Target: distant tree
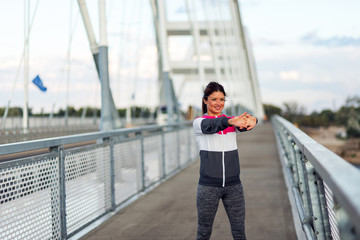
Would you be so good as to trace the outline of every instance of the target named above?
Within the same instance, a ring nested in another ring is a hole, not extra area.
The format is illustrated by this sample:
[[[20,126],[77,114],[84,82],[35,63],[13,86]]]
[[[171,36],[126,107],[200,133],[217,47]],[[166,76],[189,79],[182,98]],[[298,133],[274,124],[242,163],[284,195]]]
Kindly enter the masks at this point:
[[[357,119],[359,118],[360,110],[360,98],[358,97],[348,97],[345,102],[345,103],[337,112],[335,116],[335,120],[338,125],[341,125],[346,126],[349,119],[352,118]]]
[[[134,118],[139,118],[140,116],[141,111],[142,111],[141,107],[137,106],[136,106],[132,108],[132,116],[136,117]]]
[[[329,109],[325,109],[324,111],[323,109],[319,115],[324,119],[330,123],[328,124],[332,124],[335,123],[335,117],[336,113]]]
[[[319,113],[315,111],[313,112],[309,115],[305,115],[301,117],[299,117],[297,121],[300,126],[309,127],[318,127],[322,126],[327,127],[332,124],[334,124],[335,114],[335,113],[330,110],[324,110]]]
[[[291,122],[295,123],[300,118],[304,116],[305,116],[305,109],[304,107],[299,105],[297,102],[287,102],[283,104],[284,106],[283,114],[282,114],[285,118]]]
[[[81,112],[79,113],[80,112],[76,110],[75,107],[71,106],[68,106],[68,116],[77,116],[77,117],[81,116]]]
[[[117,110],[120,118],[124,118],[126,115],[126,108],[122,108]]]
[[[61,117],[65,116],[65,110],[61,108],[60,108],[57,113],[56,113],[53,115]]]
[[[348,137],[359,138],[360,136],[360,123],[359,119],[358,119],[351,117],[348,121],[347,123],[346,130]]]
[[[263,104],[264,109],[265,113],[269,120],[273,115],[281,115],[281,111],[282,111],[280,107],[274,105],[268,104]]]
[[[23,108],[21,107],[10,107],[8,110],[7,117],[22,117],[23,113]],[[0,116],[3,116],[5,112],[6,108],[0,108]],[[32,112],[32,108],[28,108],[28,116],[33,116],[34,114]]]
[[[19,107],[12,107],[14,108],[9,108],[8,113],[8,117],[22,116],[23,114],[23,109]]]
[[[100,117],[101,113],[101,110],[97,108],[93,108],[89,107],[88,108],[86,112],[86,115],[84,116],[89,117],[93,117],[94,115],[94,113],[96,117]],[[95,113],[94,112],[95,110]]]
[[[348,97],[345,102],[345,103],[337,112],[335,116],[335,120],[338,125],[341,125],[346,127],[346,132],[347,130],[348,137],[360,137],[360,97],[358,96],[354,96],[352,97]]]

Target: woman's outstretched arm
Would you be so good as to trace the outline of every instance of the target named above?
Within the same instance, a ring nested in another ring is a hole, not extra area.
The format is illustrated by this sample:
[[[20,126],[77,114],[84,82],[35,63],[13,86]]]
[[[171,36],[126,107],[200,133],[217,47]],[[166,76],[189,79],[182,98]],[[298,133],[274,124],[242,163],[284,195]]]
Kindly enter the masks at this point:
[[[240,131],[249,130],[250,130],[253,128],[254,128],[258,121],[257,118],[249,114],[247,114],[247,111],[239,116],[237,116],[228,120],[228,124],[239,128]]]

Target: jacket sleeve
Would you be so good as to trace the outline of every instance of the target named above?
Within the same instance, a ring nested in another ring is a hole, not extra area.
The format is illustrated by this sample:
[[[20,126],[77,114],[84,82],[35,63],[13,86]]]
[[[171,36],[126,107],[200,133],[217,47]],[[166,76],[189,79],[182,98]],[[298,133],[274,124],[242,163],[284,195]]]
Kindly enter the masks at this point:
[[[199,118],[195,119],[193,123],[194,131],[195,135],[198,134],[213,134],[223,130],[229,127],[228,120],[228,118],[226,117],[218,117],[220,118],[215,118],[211,119],[207,118]]]

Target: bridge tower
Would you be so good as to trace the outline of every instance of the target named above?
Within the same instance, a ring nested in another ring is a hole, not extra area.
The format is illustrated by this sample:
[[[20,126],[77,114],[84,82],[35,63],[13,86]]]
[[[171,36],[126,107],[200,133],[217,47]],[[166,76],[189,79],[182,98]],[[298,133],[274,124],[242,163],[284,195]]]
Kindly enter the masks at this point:
[[[159,95],[159,107],[166,107],[167,122],[173,122],[180,119],[180,109],[189,106],[193,106],[200,109],[201,105],[202,91],[208,82],[216,81],[224,85],[227,92],[227,114],[235,115],[245,111],[262,118],[264,114],[261,102],[257,78],[249,40],[242,24],[237,0],[221,1],[205,1],[185,0],[187,21],[170,21],[166,15],[166,4],[171,2],[164,0],[151,0],[157,47],[158,51]],[[97,44],[84,0],[78,0],[79,5],[101,83],[101,89],[102,101],[100,130],[110,130],[121,126],[110,88],[109,81],[106,30],[105,8],[100,13],[100,38]],[[175,59],[170,50],[171,41],[177,38],[191,38],[191,43],[184,51],[184,59]],[[105,0],[100,0],[100,7],[104,5]]]
[[[164,0],[151,0],[155,26],[159,56],[160,105],[167,106],[167,110],[170,121],[176,119],[175,114],[179,113],[180,102],[182,106],[190,106],[201,107],[202,91],[208,82],[216,81],[224,85],[228,95],[227,113],[232,114],[247,111],[261,118],[264,116],[257,77],[249,39],[241,21],[238,0],[229,0],[225,5],[223,1],[203,1],[186,0],[187,21],[169,21],[166,15],[166,4],[171,2]],[[191,44],[187,50],[184,59],[179,60],[170,53],[171,40],[191,37]]]

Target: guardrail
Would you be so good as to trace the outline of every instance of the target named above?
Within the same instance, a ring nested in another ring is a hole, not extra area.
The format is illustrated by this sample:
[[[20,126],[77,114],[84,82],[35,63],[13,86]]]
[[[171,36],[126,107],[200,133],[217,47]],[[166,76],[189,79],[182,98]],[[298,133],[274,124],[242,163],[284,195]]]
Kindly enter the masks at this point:
[[[145,191],[149,191],[154,186],[181,169],[197,158],[198,154],[191,123],[187,122],[178,124],[164,125],[156,125],[102,132],[91,133],[11,144],[0,145],[0,157],[10,156],[13,160],[0,161],[0,239],[66,239],[72,237],[96,221],[100,221],[105,216],[119,208],[126,202]],[[20,157],[25,153],[26,157]]]
[[[68,119],[68,124],[65,124],[65,118],[55,117],[51,120],[47,117],[29,117],[29,129],[22,129],[22,117],[14,117],[9,119],[8,123],[4,129],[0,129],[0,144],[4,144],[25,141],[62,136],[78,134],[99,131],[99,126],[100,118],[92,118],[70,117]],[[133,126],[138,126],[154,124],[159,123],[153,118],[131,118],[131,125]],[[130,124],[126,124],[126,118],[120,118],[121,123],[125,126]]]
[[[284,175],[288,190],[290,201],[295,208],[298,214],[298,219],[294,215],[295,225],[298,221],[301,225],[303,232],[297,231],[299,239],[342,239],[351,240],[360,239],[360,171],[355,167],[341,158],[312,139],[288,121],[276,115],[272,120],[275,131],[279,153],[283,166]]]

